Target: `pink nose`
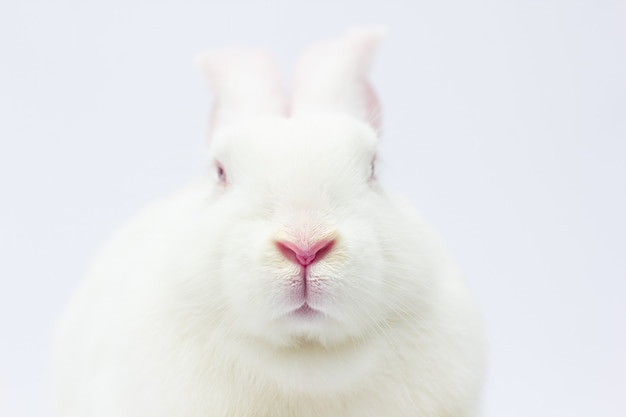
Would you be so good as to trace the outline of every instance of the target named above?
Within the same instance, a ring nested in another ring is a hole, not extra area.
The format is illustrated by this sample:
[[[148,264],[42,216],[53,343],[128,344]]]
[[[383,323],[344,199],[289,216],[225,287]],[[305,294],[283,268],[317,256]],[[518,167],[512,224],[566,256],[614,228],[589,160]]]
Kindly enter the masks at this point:
[[[297,263],[303,266],[307,266],[323,258],[332,248],[335,242],[335,241],[331,239],[329,240],[321,240],[307,247],[301,247],[292,242],[286,241],[277,241],[276,244],[278,248],[285,257],[292,262]]]

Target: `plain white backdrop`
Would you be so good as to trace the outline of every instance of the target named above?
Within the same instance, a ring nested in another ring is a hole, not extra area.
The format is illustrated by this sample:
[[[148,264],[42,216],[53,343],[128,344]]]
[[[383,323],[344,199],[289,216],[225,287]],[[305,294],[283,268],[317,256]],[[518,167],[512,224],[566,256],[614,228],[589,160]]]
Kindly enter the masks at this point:
[[[463,270],[484,311],[490,344],[489,376],[483,408],[485,417],[566,417],[587,416],[624,417],[626,407],[626,2],[620,1],[351,1],[34,1],[3,1],[0,5],[0,415],[8,417],[51,417],[48,359],[52,326],[98,249],[114,229],[150,200],[166,195],[205,170],[204,144],[210,101],[207,84],[191,60],[197,52],[210,47],[238,44],[271,47],[287,73],[301,48],[313,41],[340,34],[351,25],[384,24],[389,32],[371,74],[384,106],[383,179],[387,186],[408,196],[440,233]]]

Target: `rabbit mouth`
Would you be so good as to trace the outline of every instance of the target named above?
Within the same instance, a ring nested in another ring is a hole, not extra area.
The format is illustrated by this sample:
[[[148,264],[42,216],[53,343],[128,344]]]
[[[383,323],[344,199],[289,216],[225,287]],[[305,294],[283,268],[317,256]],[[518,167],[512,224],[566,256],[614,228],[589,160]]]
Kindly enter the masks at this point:
[[[305,303],[300,306],[300,307],[296,309],[291,312],[291,315],[298,317],[307,317],[305,318],[321,316],[322,312],[313,308],[306,302]]]

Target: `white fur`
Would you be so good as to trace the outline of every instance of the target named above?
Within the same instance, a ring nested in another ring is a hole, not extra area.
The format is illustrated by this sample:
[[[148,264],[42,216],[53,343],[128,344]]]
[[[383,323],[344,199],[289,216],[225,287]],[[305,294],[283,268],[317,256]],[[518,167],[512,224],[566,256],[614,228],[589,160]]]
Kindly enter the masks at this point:
[[[56,354],[59,407],[62,417],[245,417],[364,417],[399,416],[462,417],[475,415],[483,374],[483,345],[480,318],[470,296],[434,234],[404,201],[388,194],[370,174],[370,165],[376,150],[377,134],[369,125],[342,114],[303,114],[290,118],[268,115],[241,118],[235,122],[216,126],[209,152],[226,168],[227,184],[222,186],[214,176],[203,178],[170,198],[152,205],[115,235],[70,305],[59,327]],[[325,258],[311,266],[311,280],[319,291],[311,298],[310,305],[325,314],[312,318],[293,317],[289,283],[298,270],[276,250],[275,239],[333,235],[337,242]]]

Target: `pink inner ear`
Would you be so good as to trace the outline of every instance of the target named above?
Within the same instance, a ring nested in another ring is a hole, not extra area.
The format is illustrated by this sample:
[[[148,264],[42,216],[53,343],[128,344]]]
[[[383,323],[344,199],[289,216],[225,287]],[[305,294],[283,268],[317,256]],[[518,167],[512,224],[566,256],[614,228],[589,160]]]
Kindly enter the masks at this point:
[[[211,110],[209,118],[209,131],[212,132],[214,131],[217,123],[217,115],[219,112],[219,103],[217,99],[215,99],[213,104]]]
[[[382,116],[380,103],[378,99],[377,95],[370,82],[366,81],[363,86],[364,92],[363,92],[366,111],[367,119],[374,129],[378,132],[380,131],[382,124]]]

